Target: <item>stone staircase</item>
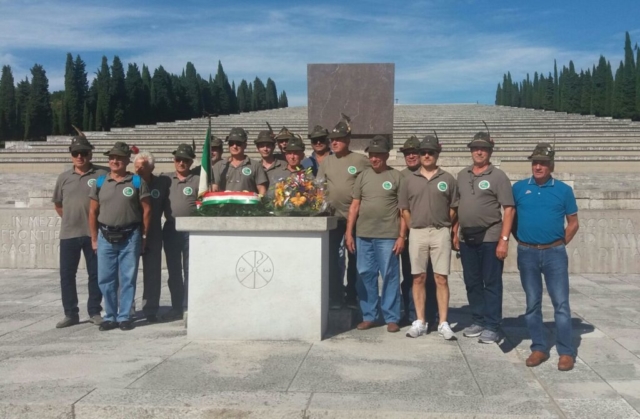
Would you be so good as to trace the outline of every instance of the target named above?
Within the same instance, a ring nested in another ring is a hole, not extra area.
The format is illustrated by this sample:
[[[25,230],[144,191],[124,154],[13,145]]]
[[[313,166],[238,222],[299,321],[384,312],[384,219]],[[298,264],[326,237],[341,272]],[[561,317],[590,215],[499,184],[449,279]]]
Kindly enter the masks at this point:
[[[493,161],[507,172],[523,175],[530,171],[527,157],[537,142],[544,141],[557,144],[556,171],[569,174],[606,173],[635,173],[640,159],[640,122],[525,109],[471,104],[453,104],[449,105],[399,105],[395,106],[393,141],[396,151],[411,134],[423,136],[436,130],[443,146],[440,165],[454,173],[469,163],[469,151],[466,146],[475,133],[484,129],[483,120],[488,124],[496,144]],[[107,161],[102,153],[110,148],[115,141],[125,141],[155,154],[158,170],[171,170],[171,153],[179,143],[194,141],[200,153],[208,124],[207,118],[152,125],[141,125],[134,128],[116,128],[109,132],[86,132],[87,136],[96,147],[94,161],[99,163]],[[0,173],[30,172],[57,173],[69,165],[68,136],[50,136],[46,142],[9,142],[6,149],[0,151]],[[233,126],[246,128],[250,135],[249,156],[258,157],[252,142],[260,130],[267,129],[265,120],[277,131],[284,125],[305,139],[308,128],[306,106],[223,116],[212,119],[212,134],[224,138]],[[391,166],[403,166],[403,159],[394,149],[390,161]]]

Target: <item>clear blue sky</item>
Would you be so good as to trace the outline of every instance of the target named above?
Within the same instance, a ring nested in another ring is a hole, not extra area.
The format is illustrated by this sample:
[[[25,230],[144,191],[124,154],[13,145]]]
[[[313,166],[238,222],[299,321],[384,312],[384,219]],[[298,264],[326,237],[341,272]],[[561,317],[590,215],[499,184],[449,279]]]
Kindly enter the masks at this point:
[[[634,44],[640,41],[640,0],[592,1],[505,1],[499,0],[365,1],[306,1],[284,2],[235,1],[231,2],[147,0],[139,1],[42,1],[0,0],[0,65],[11,65],[16,79],[25,78],[34,62],[45,66],[52,91],[63,88],[65,56],[67,52],[82,55],[91,78],[100,63],[101,56],[119,55],[123,62],[146,63],[152,70],[160,64],[170,71],[178,74],[189,60],[203,77],[215,72],[220,59],[230,80],[273,77],[279,90],[286,89],[291,105],[306,105],[306,63],[391,62],[396,63],[396,95],[400,103],[451,103],[468,102],[493,103],[497,84],[507,70],[518,80],[535,71],[553,71],[553,60],[557,58],[560,68],[572,59],[578,69],[590,67],[604,53],[615,69],[623,54],[624,32],[629,31]]]

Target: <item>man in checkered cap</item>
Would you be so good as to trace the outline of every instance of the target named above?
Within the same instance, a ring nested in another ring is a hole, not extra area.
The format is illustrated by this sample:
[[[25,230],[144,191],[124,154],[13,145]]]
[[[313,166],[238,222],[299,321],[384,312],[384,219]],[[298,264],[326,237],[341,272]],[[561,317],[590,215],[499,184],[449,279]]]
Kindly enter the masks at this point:
[[[578,209],[572,188],[563,182],[553,178],[555,151],[549,143],[538,143],[530,157],[532,169],[532,177],[517,182],[512,186],[517,216],[516,237],[518,241],[518,266],[522,285],[526,295],[526,307],[525,318],[532,341],[531,346],[531,354],[526,361],[526,365],[530,367],[538,366],[549,358],[546,334],[542,313],[542,275],[553,305],[556,330],[556,345],[559,356],[558,368],[561,372],[573,369],[575,358],[572,336],[571,314],[569,302],[569,284],[568,261],[566,246],[573,238],[579,229]]]

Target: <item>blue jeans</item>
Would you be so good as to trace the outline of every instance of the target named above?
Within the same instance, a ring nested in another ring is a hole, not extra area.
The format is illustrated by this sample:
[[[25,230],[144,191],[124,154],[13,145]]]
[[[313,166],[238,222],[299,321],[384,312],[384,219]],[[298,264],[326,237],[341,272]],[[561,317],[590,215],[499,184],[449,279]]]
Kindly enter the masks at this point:
[[[141,237],[140,230],[136,229],[127,239],[119,243],[109,243],[103,236],[100,231],[98,235],[98,248],[97,252],[98,262],[98,283],[104,297],[105,314],[104,321],[121,322],[130,320],[130,312],[135,296],[138,268],[141,251]],[[118,283],[120,293],[118,306]]]
[[[91,238],[86,236],[60,240],[60,276],[62,303],[64,310],[66,316],[76,316],[79,314],[77,289],[76,282],[76,277],[81,255],[84,254],[88,278],[88,296],[87,308],[89,316],[97,315],[101,314],[102,309],[101,305],[102,299],[102,295],[98,285],[97,266],[97,258],[91,246]]]
[[[465,285],[472,316],[472,323],[497,333],[502,320],[503,284],[502,277],[504,262],[498,259],[496,255],[497,242],[485,242],[476,246],[470,246],[460,241],[460,251]]]
[[[571,315],[569,301],[569,289],[568,256],[564,245],[542,250],[518,245],[518,266],[522,285],[526,295],[526,309],[525,318],[532,341],[531,349],[547,353],[548,349],[546,341],[541,308],[542,298],[542,274],[554,308],[554,317],[557,330],[556,343],[558,355],[569,355],[574,356],[572,341],[572,334]]]
[[[401,306],[400,287],[399,257],[392,252],[396,239],[380,239],[356,237],[357,261],[358,279],[355,284],[364,321],[376,321],[381,318],[380,307],[385,323],[398,323],[400,319]],[[382,276],[383,280],[382,298],[379,297],[378,286],[378,280],[379,272]]]

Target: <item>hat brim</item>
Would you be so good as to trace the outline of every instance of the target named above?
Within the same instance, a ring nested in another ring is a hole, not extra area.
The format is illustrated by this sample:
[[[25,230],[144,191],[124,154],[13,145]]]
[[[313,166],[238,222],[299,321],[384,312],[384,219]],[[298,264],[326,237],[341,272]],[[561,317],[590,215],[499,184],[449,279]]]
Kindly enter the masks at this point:
[[[80,151],[92,151],[93,149],[93,147],[92,146],[82,145],[74,145],[69,147],[69,151],[71,152]]]
[[[291,147],[286,147],[284,151],[286,152],[293,151],[304,151],[306,150],[302,147],[295,146]]]
[[[331,132],[328,136],[329,139],[343,138],[348,139],[346,138],[350,138],[351,133],[335,132]]]
[[[388,153],[391,151],[380,147],[367,147],[364,151],[368,153]]]
[[[176,151],[175,151],[171,153],[177,158],[181,158],[193,160],[195,159],[195,155],[192,156],[182,152]]]
[[[494,145],[484,140],[474,140],[467,144],[467,148],[476,147],[485,148],[489,149],[493,149]]]
[[[226,142],[236,141],[237,142],[247,143],[247,139],[242,137],[236,136],[227,136],[226,138]]]
[[[422,146],[418,148],[418,151],[425,150],[435,151],[439,153],[441,150],[440,148],[430,145],[425,145],[427,146]]]
[[[548,156],[536,156],[532,155],[528,157],[529,160],[534,161],[551,161],[554,159],[552,159]]]
[[[328,134],[324,133],[320,134],[309,134],[308,137],[310,139],[326,139],[328,138]]]
[[[126,153],[120,150],[115,150],[113,149],[104,153],[102,154],[106,156],[116,155],[114,156],[126,157],[130,157],[131,155],[131,153]]]
[[[253,142],[257,145],[258,144],[265,143],[274,144],[275,146],[276,141],[273,139],[257,139]]]

